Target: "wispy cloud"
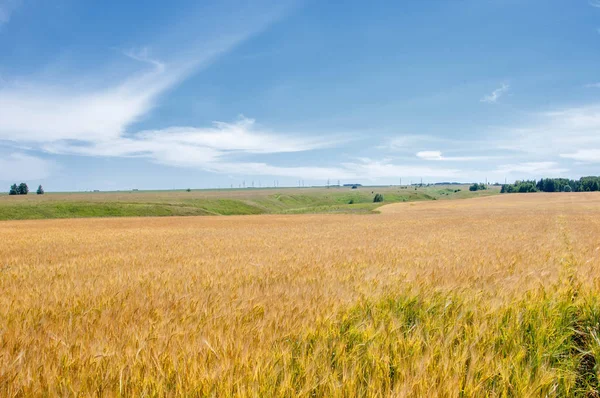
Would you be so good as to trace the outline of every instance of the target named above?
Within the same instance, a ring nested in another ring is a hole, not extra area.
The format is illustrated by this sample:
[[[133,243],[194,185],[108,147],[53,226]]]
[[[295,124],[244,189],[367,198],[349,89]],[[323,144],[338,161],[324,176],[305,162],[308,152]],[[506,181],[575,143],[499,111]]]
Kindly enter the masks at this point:
[[[14,10],[21,4],[21,0],[0,0],[0,26],[3,24],[8,23]]]
[[[597,83],[590,83],[583,86],[586,88],[600,88],[600,82],[595,82]]]
[[[498,157],[490,156],[443,156],[442,151],[421,151],[416,153],[416,156],[421,159],[431,161],[467,161],[486,160],[490,160]]]
[[[159,130],[143,131],[127,137],[74,143],[70,141],[61,141],[45,144],[42,149],[55,154],[70,154],[90,156],[125,157],[143,157],[159,163],[173,166],[194,167],[217,171],[220,162],[231,162],[231,158],[237,155],[283,153],[298,152],[330,147],[340,142],[339,137],[331,136],[327,138],[293,134],[276,134],[257,127],[254,120],[242,117],[234,123],[214,122],[213,126],[205,128],[189,127],[175,127]],[[229,165],[225,168],[229,173]],[[238,167],[243,170],[243,166]]]
[[[513,164],[500,165],[495,172],[501,174],[517,174],[521,175],[524,174],[534,176],[557,176],[566,173],[568,169],[560,167],[557,162],[548,161],[543,162],[528,162]]]
[[[510,87],[508,84],[501,84],[503,85],[499,88],[495,90],[489,95],[484,96],[480,101],[485,103],[489,103],[492,104],[497,102],[505,93],[509,91]]]
[[[182,78],[182,70],[161,70],[157,68],[136,75],[102,89],[82,90],[74,90],[64,87],[54,87],[42,84],[31,83],[27,86],[7,87],[0,89],[0,139],[25,142],[50,142],[60,140],[74,140],[97,141],[119,137],[125,132],[126,127],[138,120],[152,108],[157,97]]]
[[[416,148],[425,147],[433,145],[457,143],[456,141],[448,138],[429,135],[409,134],[404,134],[402,135],[398,135],[386,140],[384,144],[377,147],[379,149],[385,149],[393,151],[412,151]]]
[[[581,149],[571,153],[560,154],[560,157],[574,160],[587,163],[600,163],[600,149]]]
[[[157,71],[164,71],[165,67],[165,64],[151,57],[151,51],[148,47],[144,47],[140,49],[134,49],[134,48],[123,51],[124,55],[134,60],[152,65],[156,67]]]
[[[596,8],[600,8],[600,0],[589,0],[589,5]]]
[[[286,7],[278,5],[267,8],[254,7],[250,10],[245,10],[243,19],[234,11],[216,10],[219,21],[207,27],[194,25],[192,21],[183,29],[182,24],[173,32],[162,32],[157,51],[161,56],[155,56],[150,46],[122,51],[125,56],[137,62],[135,70],[119,77],[103,72],[102,67],[88,72],[85,80],[80,80],[74,85],[70,76],[55,76],[38,79],[32,78],[18,78],[19,84],[4,84],[0,89],[0,140],[20,142],[49,143],[64,140],[74,140],[88,142],[99,142],[118,139],[124,135],[132,125],[147,115],[155,106],[160,96],[170,89],[277,20],[285,13]],[[0,0],[0,9],[10,9],[16,0]],[[198,38],[190,33],[190,29],[199,29]]]

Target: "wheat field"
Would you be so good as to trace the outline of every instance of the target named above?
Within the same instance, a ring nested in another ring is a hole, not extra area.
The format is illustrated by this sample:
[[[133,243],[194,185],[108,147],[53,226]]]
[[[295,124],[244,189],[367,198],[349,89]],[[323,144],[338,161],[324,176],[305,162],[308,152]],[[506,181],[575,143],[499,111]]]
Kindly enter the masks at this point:
[[[594,193],[509,195],[475,199],[394,204],[382,207],[379,215],[284,215],[12,221],[0,222],[0,396],[247,396],[252,397],[285,396],[353,397],[358,396],[597,396],[600,349],[600,195]]]

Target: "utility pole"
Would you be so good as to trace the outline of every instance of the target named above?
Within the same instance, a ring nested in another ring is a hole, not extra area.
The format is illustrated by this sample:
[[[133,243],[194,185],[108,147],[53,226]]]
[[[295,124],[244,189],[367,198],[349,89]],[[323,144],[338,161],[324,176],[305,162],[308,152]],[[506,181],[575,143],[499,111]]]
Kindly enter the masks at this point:
[[[330,181],[328,178],[327,183],[327,187],[329,190],[330,185]]]

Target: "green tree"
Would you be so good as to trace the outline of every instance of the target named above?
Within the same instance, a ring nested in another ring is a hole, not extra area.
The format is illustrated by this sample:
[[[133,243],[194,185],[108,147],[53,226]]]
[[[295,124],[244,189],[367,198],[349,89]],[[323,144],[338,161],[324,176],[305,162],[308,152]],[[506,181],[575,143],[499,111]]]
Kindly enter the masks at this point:
[[[37,192],[36,190],[37,195],[43,195],[45,193],[43,187],[40,185],[37,190]]]
[[[9,195],[19,195],[18,188],[17,184],[13,184],[10,188]]]
[[[29,189],[26,183],[21,183],[18,187],[18,194],[21,195],[26,195],[29,193]]]
[[[485,184],[481,183],[475,183],[469,187],[470,192],[471,191],[486,190],[487,188]]]
[[[378,193],[376,193],[373,202],[377,203],[385,201],[384,200],[384,199],[383,195],[382,195]]]

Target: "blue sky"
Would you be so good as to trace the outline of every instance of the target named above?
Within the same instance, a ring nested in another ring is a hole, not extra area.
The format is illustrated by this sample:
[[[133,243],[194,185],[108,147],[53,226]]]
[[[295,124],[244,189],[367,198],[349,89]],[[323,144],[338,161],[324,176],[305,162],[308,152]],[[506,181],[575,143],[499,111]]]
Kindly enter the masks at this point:
[[[48,191],[238,187],[241,183],[288,186],[325,184],[327,180],[371,184],[448,181],[498,181],[555,176],[576,177],[600,173],[600,0],[457,0],[348,2],[300,1],[158,1],[0,0],[0,183],[27,182],[31,185],[43,184]]]

